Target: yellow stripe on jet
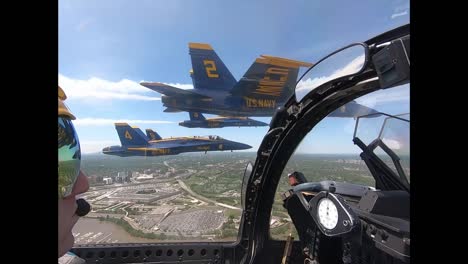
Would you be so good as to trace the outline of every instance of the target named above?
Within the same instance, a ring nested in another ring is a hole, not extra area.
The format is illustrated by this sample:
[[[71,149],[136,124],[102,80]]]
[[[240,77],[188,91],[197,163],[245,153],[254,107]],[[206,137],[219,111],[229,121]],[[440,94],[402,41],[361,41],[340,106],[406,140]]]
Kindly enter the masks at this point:
[[[148,141],[151,143],[162,142],[168,142],[178,140],[189,140],[206,141],[211,141],[213,140],[206,137],[175,137],[173,138],[169,138],[158,140],[152,140]]]
[[[154,149],[152,148],[130,148],[129,146],[128,150],[142,151],[146,151]]]
[[[141,147],[135,148],[129,147],[128,150],[143,151],[161,150],[165,150],[161,148],[149,148]]]
[[[255,62],[265,64],[270,64],[278,66],[286,67],[290,68],[309,67],[313,66],[313,64],[311,63],[294,60],[292,60],[284,58],[276,57],[268,55],[261,55],[261,57],[257,58]]]
[[[171,149],[167,148],[128,148],[128,150],[137,151],[144,151],[146,153],[150,152],[151,153],[155,155],[162,154],[162,155],[171,153]]]
[[[209,50],[213,50],[213,49],[209,44],[201,43],[189,43],[189,48],[198,49]]]

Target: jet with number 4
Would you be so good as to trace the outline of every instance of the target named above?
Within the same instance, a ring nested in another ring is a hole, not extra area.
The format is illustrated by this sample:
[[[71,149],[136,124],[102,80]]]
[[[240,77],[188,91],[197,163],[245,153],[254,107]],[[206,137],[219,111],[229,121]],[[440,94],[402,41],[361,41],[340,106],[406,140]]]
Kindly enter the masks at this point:
[[[218,136],[204,136],[182,137],[161,138],[156,132],[150,129],[147,129],[147,133],[150,137],[146,135],[137,127],[132,127],[126,123],[114,123],[121,142],[121,146],[108,146],[101,151],[105,154],[123,157],[134,156],[150,156],[173,155],[186,152],[198,152],[234,150],[241,150],[253,148],[246,144],[245,144],[224,139]]]
[[[256,59],[241,79],[237,81],[209,44],[197,43],[189,43],[189,53],[191,57],[192,67],[191,73],[194,89],[182,89],[158,82],[141,82],[140,84],[163,95],[161,99],[163,104],[166,108],[163,112],[179,112],[183,111],[213,114],[224,116],[272,116],[278,107],[283,105],[294,92],[295,87],[300,67],[311,67],[311,63],[298,61],[266,55],[262,55]]]

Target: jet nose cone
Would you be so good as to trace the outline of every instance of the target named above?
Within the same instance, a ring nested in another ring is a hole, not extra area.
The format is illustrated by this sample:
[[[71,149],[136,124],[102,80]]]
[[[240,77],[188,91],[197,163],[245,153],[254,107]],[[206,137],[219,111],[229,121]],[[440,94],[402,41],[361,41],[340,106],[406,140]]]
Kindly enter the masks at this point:
[[[258,123],[257,122],[258,126],[269,126],[269,124],[261,121],[257,121]]]
[[[249,149],[253,147],[247,144],[239,143],[240,149]]]

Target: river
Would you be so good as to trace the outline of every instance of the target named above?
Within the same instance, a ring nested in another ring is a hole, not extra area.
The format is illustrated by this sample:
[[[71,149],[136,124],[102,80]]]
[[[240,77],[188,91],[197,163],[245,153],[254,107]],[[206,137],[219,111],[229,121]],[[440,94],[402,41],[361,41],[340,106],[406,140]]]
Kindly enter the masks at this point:
[[[147,243],[162,242],[157,240],[135,237],[126,232],[123,228],[118,225],[113,223],[92,218],[81,218],[74,227],[72,231],[75,236],[75,243],[78,244],[117,243]]]

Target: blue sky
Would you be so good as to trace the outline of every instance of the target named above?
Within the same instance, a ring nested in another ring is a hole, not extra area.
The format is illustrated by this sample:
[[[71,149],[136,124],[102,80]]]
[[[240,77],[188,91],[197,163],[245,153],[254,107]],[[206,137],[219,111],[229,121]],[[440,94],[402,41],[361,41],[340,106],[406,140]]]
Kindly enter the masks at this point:
[[[215,50],[237,80],[242,76],[254,60],[261,54],[265,54],[310,62],[315,62],[329,53],[351,42],[362,41],[388,30],[409,22],[409,0],[375,1],[219,1],[211,0],[187,1],[169,0],[127,1],[115,0],[93,1],[77,1],[59,0],[59,83],[68,95],[67,104],[77,118],[75,124],[84,153],[96,152],[106,146],[120,144],[113,122],[124,120],[143,129],[152,128],[163,137],[213,134],[252,145],[256,151],[268,127],[252,128],[192,129],[178,126],[178,122],[188,119],[188,113],[164,113],[159,94],[139,85],[139,81],[154,81],[172,84],[179,87],[190,88],[192,84],[189,74],[191,64],[188,52],[188,42],[209,43]],[[269,123],[270,118],[255,118]],[[325,150],[318,148],[317,153]]]

